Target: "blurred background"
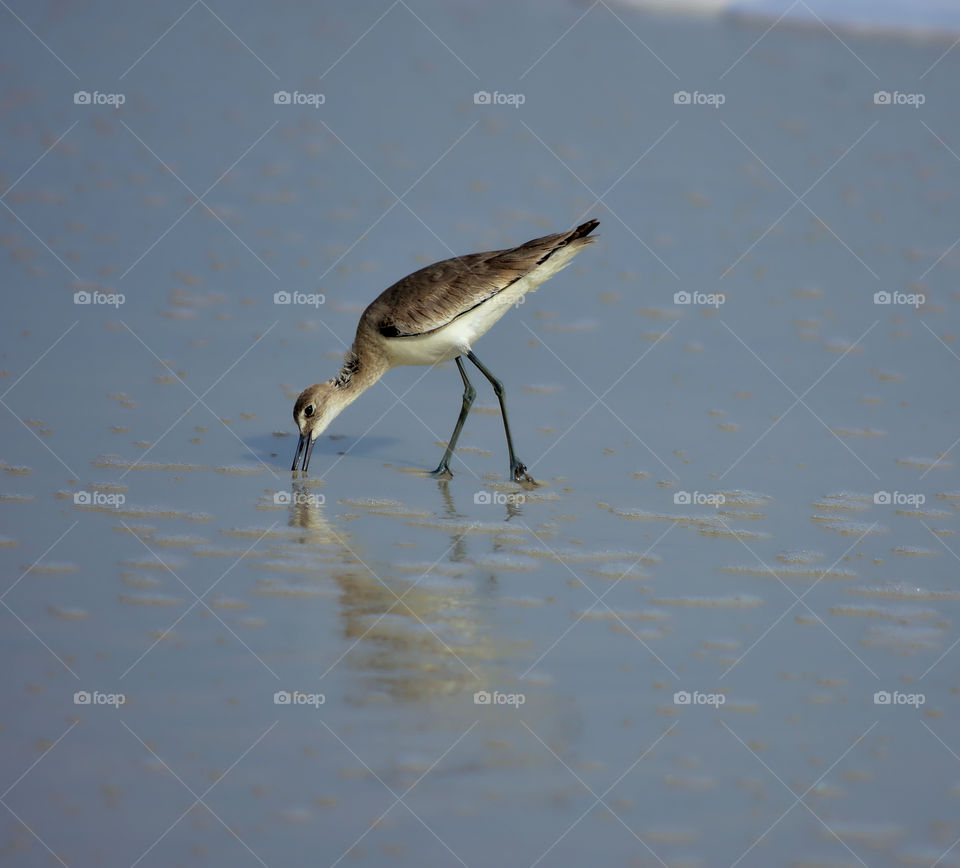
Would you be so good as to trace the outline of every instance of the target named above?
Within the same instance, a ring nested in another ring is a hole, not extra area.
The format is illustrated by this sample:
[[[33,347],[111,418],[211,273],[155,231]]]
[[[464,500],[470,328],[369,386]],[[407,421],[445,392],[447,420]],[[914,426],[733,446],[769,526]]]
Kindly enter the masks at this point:
[[[39,2],[0,2],[0,219],[0,656],[0,860],[17,866],[370,865],[960,865],[960,659],[957,509],[960,130],[956,110],[960,14],[953,3],[771,1],[738,3],[512,2]],[[482,377],[448,483],[430,478],[458,414],[462,387],[455,367],[395,369],[335,421],[315,447],[309,476],[292,478],[292,401],[304,386],[334,376],[365,305],[413,269],[458,254],[510,246],[599,219],[598,241],[497,325],[476,352],[506,384],[518,454],[540,483],[531,490],[510,483],[497,401]]]

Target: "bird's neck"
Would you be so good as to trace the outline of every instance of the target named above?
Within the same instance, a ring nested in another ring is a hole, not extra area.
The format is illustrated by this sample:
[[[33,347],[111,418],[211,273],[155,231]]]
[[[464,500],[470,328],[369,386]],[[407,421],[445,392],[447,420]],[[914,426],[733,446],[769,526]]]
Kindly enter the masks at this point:
[[[361,354],[354,345],[345,355],[340,371],[330,382],[339,395],[348,403],[352,401],[373,384],[387,371],[388,365],[383,361],[368,353]]]

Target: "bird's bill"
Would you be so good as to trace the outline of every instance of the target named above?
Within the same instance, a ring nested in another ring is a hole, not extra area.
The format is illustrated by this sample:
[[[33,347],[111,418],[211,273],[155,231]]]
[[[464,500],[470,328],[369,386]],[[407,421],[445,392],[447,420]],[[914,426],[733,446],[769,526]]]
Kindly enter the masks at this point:
[[[302,452],[303,458],[301,470],[305,473],[308,469],[311,455],[316,441],[308,434],[300,434],[296,451],[291,470],[292,472],[298,470],[297,466]]]

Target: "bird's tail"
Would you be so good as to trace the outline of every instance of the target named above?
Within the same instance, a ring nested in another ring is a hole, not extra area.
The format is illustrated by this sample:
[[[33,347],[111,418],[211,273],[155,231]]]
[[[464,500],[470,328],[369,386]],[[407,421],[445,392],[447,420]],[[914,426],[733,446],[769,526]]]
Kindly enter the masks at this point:
[[[593,242],[596,237],[587,237],[599,224],[599,220],[593,219],[578,226],[569,232],[556,235],[540,241],[551,241],[549,248],[545,254],[537,261],[538,265],[543,263],[558,251],[572,244],[579,248]]]
[[[591,219],[572,230],[567,237],[566,242],[568,242],[579,239],[589,235],[599,224],[599,220],[595,219]],[[595,239],[590,239],[591,242]]]

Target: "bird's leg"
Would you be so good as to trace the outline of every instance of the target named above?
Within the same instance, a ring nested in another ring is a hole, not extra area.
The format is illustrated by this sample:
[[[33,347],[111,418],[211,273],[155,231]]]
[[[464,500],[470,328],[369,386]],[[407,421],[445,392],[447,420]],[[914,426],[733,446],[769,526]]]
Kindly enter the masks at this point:
[[[452,455],[466,419],[476,395],[476,390],[468,378],[459,355],[455,360],[464,384],[464,391],[462,401],[462,407],[452,434],[439,466],[433,471],[433,475],[449,477],[452,473],[449,467],[449,461]]]
[[[526,466],[516,458],[509,424],[505,399],[505,390],[503,385],[479,360],[472,351],[467,351],[467,357],[481,372],[490,382],[498,399],[507,441],[509,456],[511,478],[517,482],[534,482],[533,478],[528,474]]]

